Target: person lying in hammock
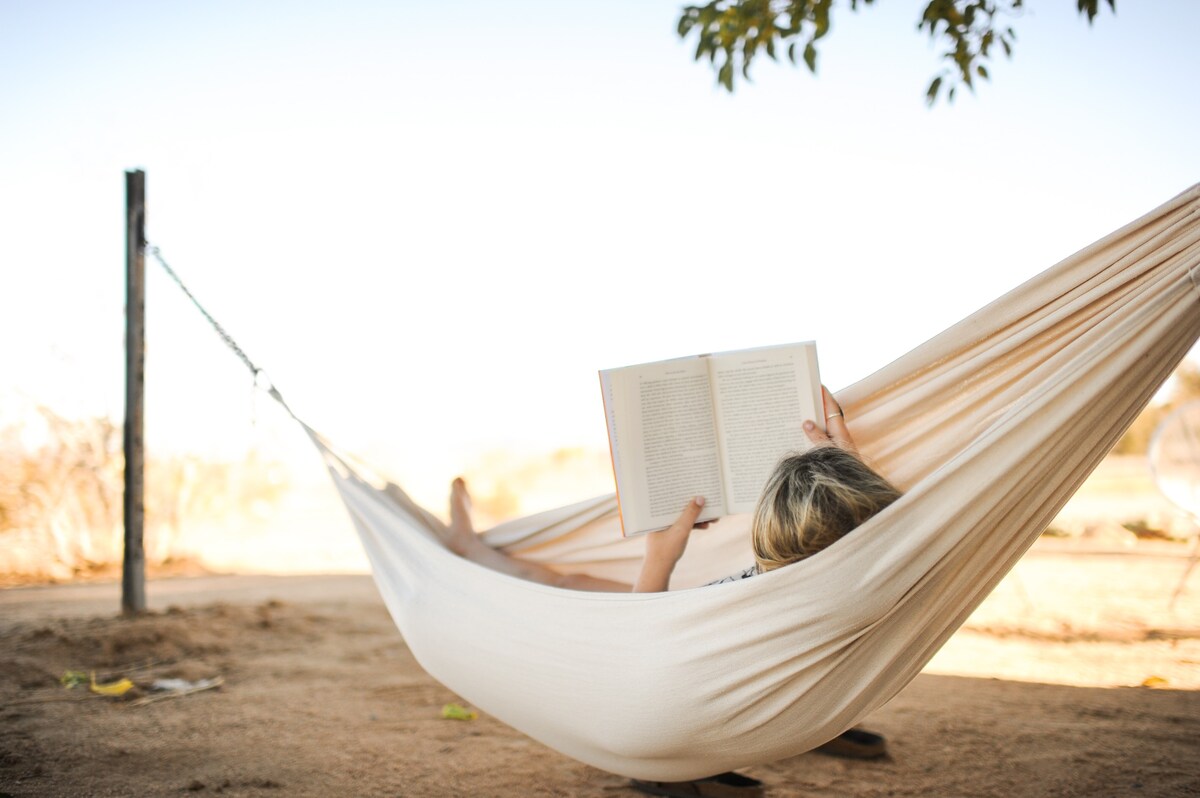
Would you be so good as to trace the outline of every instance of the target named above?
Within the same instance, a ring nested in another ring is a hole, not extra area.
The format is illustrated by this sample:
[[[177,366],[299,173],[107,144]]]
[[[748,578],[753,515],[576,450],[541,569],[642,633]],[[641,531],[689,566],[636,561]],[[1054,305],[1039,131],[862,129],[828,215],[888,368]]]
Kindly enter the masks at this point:
[[[771,474],[753,512],[751,533],[756,563],[741,572],[709,584],[735,581],[794,563],[818,553],[897,500],[902,493],[861,459],[845,421],[844,414],[829,391],[823,388],[827,432],[822,432],[810,419],[803,426],[813,446],[809,451],[784,457]],[[711,522],[696,524],[704,505],[704,497],[695,497],[668,529],[648,534],[641,571],[634,585],[581,574],[561,574],[545,566],[515,558],[487,545],[475,532],[470,516],[470,500],[465,483],[460,477],[451,484],[450,521],[443,542],[457,554],[492,569],[540,583],[577,590],[629,592],[667,592],[673,571],[685,550],[693,529],[706,528]],[[874,758],[886,754],[886,741],[880,735],[854,727],[815,750],[825,753],[856,758]],[[738,774],[722,774],[719,778],[726,778],[749,788],[744,794],[756,794],[750,780]]]
[[[823,388],[827,432],[822,432],[810,419],[803,426],[813,448],[783,458],[770,476],[753,512],[751,534],[756,564],[712,584],[738,580],[794,563],[820,552],[899,498],[901,492],[867,465],[859,455],[840,408],[828,390]],[[702,529],[715,522],[696,523],[704,507],[704,497],[694,497],[670,528],[647,535],[646,550],[639,575],[634,585],[582,574],[562,574],[543,565],[515,558],[487,545],[475,532],[470,515],[470,498],[464,481],[460,477],[451,484],[450,523],[443,541],[457,554],[492,569],[540,583],[577,590],[621,592],[667,592],[672,574],[685,549],[693,529]]]

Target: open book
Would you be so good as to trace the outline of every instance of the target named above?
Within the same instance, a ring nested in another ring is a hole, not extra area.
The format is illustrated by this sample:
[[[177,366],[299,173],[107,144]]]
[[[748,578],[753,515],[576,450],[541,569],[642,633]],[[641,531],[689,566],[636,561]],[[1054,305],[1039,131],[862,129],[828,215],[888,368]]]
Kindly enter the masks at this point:
[[[600,376],[623,531],[628,536],[668,527],[693,496],[705,496],[704,520],[730,514],[751,512],[766,481],[782,455],[811,447],[801,424],[810,418],[823,427],[822,399],[815,344],[808,342],[675,359],[602,371]]]

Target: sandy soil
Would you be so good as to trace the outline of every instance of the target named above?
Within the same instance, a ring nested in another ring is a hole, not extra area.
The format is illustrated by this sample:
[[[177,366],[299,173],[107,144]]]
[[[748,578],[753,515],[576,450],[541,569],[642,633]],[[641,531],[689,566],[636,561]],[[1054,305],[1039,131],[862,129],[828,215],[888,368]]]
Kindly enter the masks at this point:
[[[119,588],[111,583],[0,590],[0,796],[332,796],[636,796],[625,779],[573,762],[486,716],[470,721],[443,720],[442,705],[460,700],[420,670],[390,620],[368,576],[288,577],[207,577],[158,580],[148,586],[152,613],[130,620],[118,618]],[[745,771],[766,781],[771,796],[1200,796],[1200,573],[1171,606],[1190,549],[1182,544],[1138,545],[1130,550],[1081,553],[1080,544],[1043,539],[910,687],[863,724],[889,736],[891,757],[875,762],[841,760],[813,753]],[[138,703],[156,677],[194,679],[223,677],[221,688],[151,703]],[[126,676],[139,686],[122,698],[103,697],[58,683],[67,669],[95,671],[101,683]]]

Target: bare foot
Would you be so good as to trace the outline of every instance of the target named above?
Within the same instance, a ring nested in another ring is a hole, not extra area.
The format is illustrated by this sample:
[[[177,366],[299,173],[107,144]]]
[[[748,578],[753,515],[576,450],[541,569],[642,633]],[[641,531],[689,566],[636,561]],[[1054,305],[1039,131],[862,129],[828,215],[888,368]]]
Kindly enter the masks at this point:
[[[466,557],[473,546],[479,543],[470,515],[470,497],[464,480],[460,477],[452,481],[450,500],[450,524],[447,530],[448,534],[447,546],[458,555]]]

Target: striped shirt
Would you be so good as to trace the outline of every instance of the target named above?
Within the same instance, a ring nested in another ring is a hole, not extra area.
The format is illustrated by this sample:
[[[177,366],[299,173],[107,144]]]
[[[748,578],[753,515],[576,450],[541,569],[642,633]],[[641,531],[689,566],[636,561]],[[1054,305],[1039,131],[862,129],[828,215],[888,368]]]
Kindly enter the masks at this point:
[[[742,571],[714,581],[706,584],[713,585],[738,581],[744,579],[750,578],[758,573],[756,564]]]

